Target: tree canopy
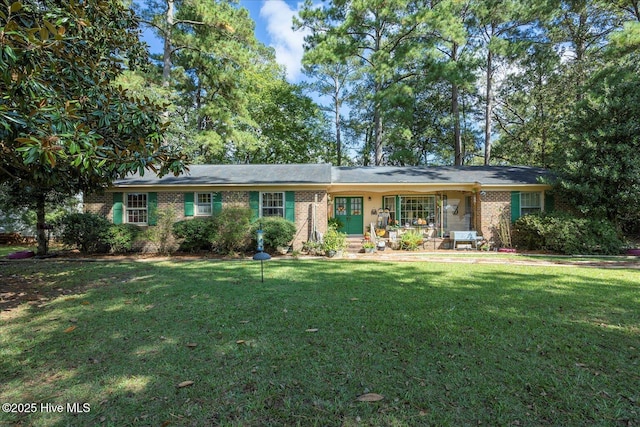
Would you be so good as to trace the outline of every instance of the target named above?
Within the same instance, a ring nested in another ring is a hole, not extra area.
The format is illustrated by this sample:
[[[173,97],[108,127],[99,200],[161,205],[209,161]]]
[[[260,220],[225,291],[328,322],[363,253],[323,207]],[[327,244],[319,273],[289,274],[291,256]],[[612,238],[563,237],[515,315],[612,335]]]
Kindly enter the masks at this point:
[[[548,167],[557,170],[561,187],[581,211],[613,219],[628,230],[640,210],[634,165],[624,163],[638,149],[636,140],[638,83],[637,54],[640,47],[640,4],[638,0],[328,0],[319,4],[306,0],[293,26],[311,30],[306,40],[304,63],[310,82],[301,85],[288,82],[271,49],[258,41],[248,12],[233,0],[148,0],[137,3],[144,24],[154,29],[164,43],[163,55],[151,59],[154,66],[142,68],[149,56],[140,40],[137,15],[117,0],[61,3],[50,0],[0,0],[0,94],[0,181],[37,194],[98,188],[132,170],[180,173],[185,160],[201,163],[258,163],[317,162],[410,165],[453,164],[517,164]],[[616,195],[625,196],[625,209],[614,209]],[[313,98],[329,99],[328,105],[319,106]],[[616,185],[625,191],[611,192]]]
[[[162,175],[169,172],[180,173],[184,168],[183,158],[179,152],[162,144],[162,107],[147,98],[136,98],[112,83],[125,69],[138,67],[147,60],[147,53],[140,41],[137,22],[133,13],[118,0],[61,3],[54,1],[23,0],[10,3],[4,0],[0,4],[0,94],[0,182],[31,196],[29,200],[37,207],[39,230],[44,222],[44,200],[53,193],[68,195],[85,190],[96,190],[133,171],[153,170]],[[45,250],[41,241],[40,251]]]

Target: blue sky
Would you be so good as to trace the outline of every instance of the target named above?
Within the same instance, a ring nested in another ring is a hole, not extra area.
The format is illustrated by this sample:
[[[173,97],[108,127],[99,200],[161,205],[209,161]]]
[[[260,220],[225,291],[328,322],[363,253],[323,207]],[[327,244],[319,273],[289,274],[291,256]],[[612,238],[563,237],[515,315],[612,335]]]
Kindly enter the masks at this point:
[[[255,29],[256,37],[263,43],[274,48],[277,62],[285,67],[287,71],[287,79],[293,83],[299,82],[302,78],[300,67],[303,51],[303,39],[305,34],[299,31],[295,33],[292,29],[292,19],[302,5],[302,1],[292,0],[240,0],[239,4],[248,10],[251,17],[255,22]],[[145,31],[144,38],[149,44],[152,53],[160,53],[162,49],[160,42],[154,39],[152,33]]]

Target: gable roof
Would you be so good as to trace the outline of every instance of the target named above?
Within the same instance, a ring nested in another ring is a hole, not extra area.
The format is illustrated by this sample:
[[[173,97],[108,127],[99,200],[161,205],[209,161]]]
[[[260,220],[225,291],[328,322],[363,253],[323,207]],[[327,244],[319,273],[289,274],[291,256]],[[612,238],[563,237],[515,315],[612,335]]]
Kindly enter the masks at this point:
[[[327,164],[270,164],[266,165],[250,164],[236,164],[232,165],[191,165],[188,172],[179,176],[167,175],[160,178],[153,173],[148,173],[143,176],[136,174],[121,180],[114,181],[114,186],[153,186],[157,185],[166,186],[213,185],[280,185],[303,184],[324,184],[329,185],[331,181],[331,165]]]
[[[347,166],[335,167],[328,164],[235,164],[233,165],[191,165],[188,172],[179,176],[167,175],[161,178],[150,171],[143,176],[136,174],[114,182],[114,187],[159,186],[165,187],[212,186],[223,186],[227,185],[248,186],[310,185],[316,186],[383,185],[421,184],[428,185],[497,186],[540,185],[540,178],[552,176],[549,170],[540,168],[521,166],[436,166],[432,167],[408,166]]]
[[[401,184],[405,183],[436,184],[470,184],[493,185],[508,185],[539,184],[542,177],[550,176],[550,172],[546,169],[523,166],[447,166],[425,167],[403,166],[380,166],[376,167],[332,167],[332,184]]]

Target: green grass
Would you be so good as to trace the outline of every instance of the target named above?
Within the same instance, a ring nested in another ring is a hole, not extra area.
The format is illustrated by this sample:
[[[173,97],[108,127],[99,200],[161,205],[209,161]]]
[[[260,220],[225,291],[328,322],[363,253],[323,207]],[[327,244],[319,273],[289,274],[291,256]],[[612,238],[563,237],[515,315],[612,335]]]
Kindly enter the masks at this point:
[[[38,284],[44,294],[51,290],[63,295],[3,312],[0,339],[0,403],[90,403],[90,412],[75,415],[67,413],[0,414],[0,423],[42,426],[214,425],[391,426],[440,425],[638,425],[640,421],[640,270],[426,262],[383,262],[279,260],[265,263],[265,283],[260,282],[259,263],[240,261],[142,262],[38,262],[0,263],[0,281],[10,282],[26,278]],[[357,396],[370,392],[385,396],[380,402],[358,402]],[[177,388],[179,382],[194,381],[192,386]]]

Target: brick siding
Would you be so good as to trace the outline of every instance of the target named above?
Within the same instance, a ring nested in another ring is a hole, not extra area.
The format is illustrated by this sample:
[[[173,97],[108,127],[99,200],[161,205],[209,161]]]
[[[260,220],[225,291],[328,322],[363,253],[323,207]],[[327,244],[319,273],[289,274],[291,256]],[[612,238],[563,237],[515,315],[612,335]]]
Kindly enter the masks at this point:
[[[478,205],[478,216],[479,220],[478,229],[487,240],[491,240],[495,242],[499,241],[497,230],[500,222],[501,215],[505,215],[510,223],[511,213],[511,193],[508,191],[488,191],[484,194],[480,194],[480,202]]]
[[[316,207],[316,230],[324,234],[327,229],[327,194],[326,191],[295,191],[295,222],[297,231],[293,245],[294,249],[299,250],[305,242],[309,240],[312,230],[313,205],[317,194],[318,201]],[[113,222],[113,193],[89,194],[84,196],[84,211],[101,215]],[[184,192],[157,192],[158,200],[158,210],[174,209],[175,221],[185,220],[184,211]],[[224,207],[233,206],[240,206],[249,207],[249,191],[222,191],[222,202]]]
[[[113,221],[111,209],[113,204],[112,199],[112,193],[95,193],[93,194],[85,194],[83,200],[83,206],[84,212],[98,214],[108,218],[109,220]]]
[[[317,194],[316,215],[316,230],[322,234],[326,233],[327,227],[327,195],[326,191],[299,191],[295,193],[295,210],[296,236],[293,243],[293,248],[297,250],[301,249],[302,245],[310,239],[313,229],[313,208]]]

